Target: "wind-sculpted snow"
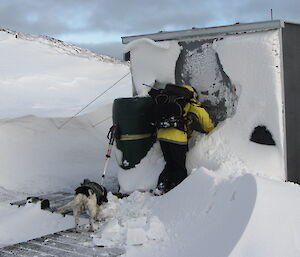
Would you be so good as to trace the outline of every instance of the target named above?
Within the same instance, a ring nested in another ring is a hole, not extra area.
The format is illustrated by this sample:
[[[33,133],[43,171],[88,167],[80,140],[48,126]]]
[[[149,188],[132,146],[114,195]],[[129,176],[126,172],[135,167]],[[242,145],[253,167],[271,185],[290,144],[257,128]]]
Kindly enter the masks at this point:
[[[0,64],[0,100],[1,104],[0,111],[0,118],[13,118],[28,115],[34,115],[42,117],[65,117],[72,116],[115,83],[125,75],[129,73],[129,67],[127,63],[121,61],[111,57],[100,55],[64,42],[51,38],[41,36],[37,36],[4,30],[0,30],[0,53],[1,57]],[[127,76],[103,96],[86,109],[85,112],[90,112],[95,110],[99,106],[105,104],[112,103],[113,99],[117,97],[131,96],[131,83],[130,76]]]
[[[248,224],[255,206],[257,195],[257,187],[255,179],[252,175],[244,175],[236,178],[234,177],[216,182],[213,176],[207,174],[205,169],[199,169],[192,174],[187,180],[162,198],[153,206],[154,212],[160,219],[164,223],[169,235],[172,235],[170,240],[165,247],[168,254],[154,255],[157,256],[208,256],[212,257],[229,256],[230,252],[236,247]]]
[[[0,204],[0,209],[1,217],[6,217],[0,219],[0,248],[9,245],[25,241],[45,235],[51,233],[71,228],[74,224],[74,218],[70,216],[63,217],[62,215],[58,214],[53,214],[50,212],[41,210],[40,203],[32,204],[34,203],[29,203],[24,207],[19,208],[15,206],[4,205]],[[80,224],[87,224],[87,219],[82,219]]]
[[[0,150],[1,162],[0,185],[6,189],[33,194],[44,192],[63,191],[73,191],[85,177],[95,181],[101,178],[106,149],[108,144],[106,136],[108,130],[111,125],[111,105],[107,105],[101,107],[95,112],[80,116],[73,119],[62,128],[59,127],[70,118],[40,118],[33,116],[27,116],[19,118],[4,120],[0,120],[0,139],[1,145]],[[117,165],[112,161],[109,166],[110,170],[107,175],[105,183],[110,187],[111,179],[116,179]]]
[[[300,225],[299,220],[300,207],[298,203],[300,195],[299,186],[288,183],[276,182],[249,174],[228,177],[227,173],[221,170],[217,173],[203,168],[194,171],[194,172],[177,187],[168,193],[159,197],[149,198],[147,194],[140,193],[144,198],[144,205],[138,204],[140,206],[144,206],[153,217],[157,217],[162,224],[166,232],[166,236],[155,244],[149,240],[137,248],[128,244],[126,256],[135,257],[163,257],[167,256],[178,257],[186,256],[193,257],[203,256],[216,257],[239,257],[282,256],[296,257],[300,255],[299,238]],[[158,238],[160,233],[156,232]]]
[[[98,245],[114,246],[119,244],[127,247],[128,252],[126,256],[137,256],[141,257],[148,256],[190,256],[208,256],[213,257],[228,256],[236,246],[246,229],[255,207],[257,196],[257,187],[255,177],[249,174],[236,177],[218,179],[211,171],[201,168],[193,173],[180,185],[162,197],[149,197],[149,193],[133,193],[128,199],[116,200],[111,199],[104,213],[109,214],[108,224],[98,231],[94,242]],[[150,240],[148,234],[149,227],[153,218],[160,224],[161,228],[155,232],[154,239]],[[137,244],[144,246],[137,249],[131,242],[130,233],[131,229],[140,229],[136,232],[141,237]],[[149,245],[153,247],[151,253],[146,249]],[[128,226],[127,223],[138,225],[136,227]],[[157,244],[152,244],[155,239]]]
[[[284,256],[295,257],[300,256],[300,248],[299,244],[300,236],[300,224],[299,220],[300,208],[299,201],[300,195],[299,184],[277,182],[266,178],[255,177],[257,192],[255,206],[248,224],[238,243],[230,255],[230,257],[277,256]],[[238,211],[242,211],[242,207],[238,210]]]

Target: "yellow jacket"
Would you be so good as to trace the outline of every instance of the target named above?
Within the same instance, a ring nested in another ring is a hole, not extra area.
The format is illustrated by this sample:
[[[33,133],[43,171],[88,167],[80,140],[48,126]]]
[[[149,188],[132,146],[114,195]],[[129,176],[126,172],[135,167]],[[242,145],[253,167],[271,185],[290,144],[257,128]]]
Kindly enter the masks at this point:
[[[198,121],[203,130],[208,133],[209,132],[214,128],[214,124],[209,116],[209,115],[205,109],[201,107],[201,104],[194,99],[193,103],[188,103],[184,108],[184,117],[188,115],[188,113],[192,113],[195,114],[198,119]],[[187,144],[188,138],[188,133],[184,131],[174,128],[160,128],[157,132],[157,138],[160,140],[174,143],[179,144]],[[193,88],[190,86],[184,85],[184,87],[185,87],[191,91],[194,92]],[[187,128],[186,131],[188,130]]]

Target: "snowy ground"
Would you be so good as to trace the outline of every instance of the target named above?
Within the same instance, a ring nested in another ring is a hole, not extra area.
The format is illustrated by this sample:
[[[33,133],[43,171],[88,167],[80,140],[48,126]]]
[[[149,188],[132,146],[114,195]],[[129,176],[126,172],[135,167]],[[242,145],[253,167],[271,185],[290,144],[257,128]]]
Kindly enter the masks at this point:
[[[117,97],[131,96],[131,79],[129,75],[116,85],[63,127],[61,125],[129,72],[128,64],[110,57],[95,54],[83,49],[53,39],[0,30],[0,52],[1,56],[0,87],[1,96],[0,119],[0,151],[1,161],[0,184],[0,246],[18,242],[52,232],[72,227],[74,222],[70,219],[42,212],[35,206],[28,206],[23,209],[8,206],[9,201],[24,199],[29,195],[34,195],[58,191],[67,191],[72,192],[85,177],[97,181],[101,175],[108,143],[106,135],[111,124],[111,102]],[[115,191],[117,166],[113,161],[110,166],[112,170],[107,176],[106,185]],[[34,222],[39,222],[40,226],[32,226]]]
[[[59,130],[60,125],[129,71],[128,65],[119,61],[98,57],[90,53],[81,54],[78,48],[48,39],[24,35],[16,38],[14,33],[10,34],[0,30],[0,52],[2,57],[0,64],[1,119],[0,124],[0,154],[1,158],[0,187],[0,246],[12,244],[73,226],[73,219],[41,211],[36,205],[31,204],[19,209],[8,205],[9,201],[22,199],[29,194],[37,194],[62,190],[73,191],[85,177],[98,181],[103,167],[105,151],[107,146],[106,134],[111,123],[111,103],[114,98],[131,95],[131,78],[127,77],[111,91],[88,108],[84,114],[77,117]],[[223,140],[224,133],[229,133],[231,125],[241,122],[233,118],[223,123],[209,135],[194,134],[187,162],[190,175],[183,183],[165,195],[156,198],[145,192],[133,192],[128,198],[118,199],[109,193],[109,201],[104,210],[105,221],[93,235],[92,245],[123,246],[128,250],[124,256],[162,256],[256,257],[264,256],[289,257],[300,257],[300,222],[299,185],[271,179],[272,175],[263,177],[247,172],[248,167],[254,157],[265,152],[270,153],[268,161],[278,156],[278,149],[237,141]],[[149,154],[131,174],[119,172],[119,177],[123,182],[124,190],[133,191],[133,184],[145,182],[141,187],[149,187],[148,179],[157,176],[164,163],[157,143]],[[113,188],[119,170],[113,158],[109,165],[109,172],[106,182],[107,186]],[[246,147],[252,153],[251,160],[241,160],[233,149],[235,145]],[[246,105],[242,105],[243,111],[247,111]],[[276,173],[280,165],[275,165]]]

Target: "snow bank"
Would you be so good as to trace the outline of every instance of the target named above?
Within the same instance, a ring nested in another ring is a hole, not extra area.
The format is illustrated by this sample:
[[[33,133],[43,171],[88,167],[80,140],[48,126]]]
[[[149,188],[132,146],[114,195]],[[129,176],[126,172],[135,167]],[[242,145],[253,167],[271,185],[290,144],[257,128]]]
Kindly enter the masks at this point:
[[[64,117],[73,115],[127,73],[129,72],[128,64],[112,58],[90,52],[60,41],[46,37],[28,35],[9,31],[0,31],[0,53],[1,57],[0,66],[0,100],[1,104],[0,111],[0,118],[5,118],[18,117],[30,114],[45,117]],[[130,88],[131,82],[129,76],[123,80],[96,103],[104,104],[111,103],[116,96],[131,96]],[[94,104],[87,109],[87,112],[95,110],[98,104]]]
[[[106,149],[108,145],[108,141],[106,135],[111,125],[111,105],[107,105],[99,108],[96,112],[77,117],[59,130],[59,126],[67,120],[63,118],[41,118],[30,116],[0,122],[0,137],[1,145],[0,149],[1,161],[1,165],[0,186],[5,187],[6,189],[33,194],[44,192],[67,191],[72,191],[81,183],[85,177],[95,181],[99,181],[103,171]],[[117,166],[113,160],[109,166],[106,182],[111,189],[109,183],[115,183]]]
[[[198,169],[181,184],[160,200],[153,206],[154,212],[162,220],[165,225],[169,235],[173,235],[169,242],[164,248],[163,252],[157,252],[157,256],[197,256],[201,255],[206,256],[228,256],[239,240],[248,223],[255,204],[257,190],[254,177],[250,175],[246,175],[235,178],[220,178],[220,175],[215,176],[205,169]],[[168,209],[163,207],[168,205]]]
[[[289,256],[293,257],[300,256],[300,248],[298,243],[300,239],[300,223],[299,219],[300,211],[299,199],[300,195],[300,190],[299,185],[288,183],[277,182],[272,180],[256,177],[257,196],[256,199],[255,206],[248,224],[240,240],[237,245],[233,250],[230,256],[235,257],[243,256],[247,257],[258,256]]]
[[[0,211],[1,215],[0,224],[0,247],[17,243],[21,242],[42,236],[46,234],[52,233],[74,227],[74,218],[70,216],[63,217],[62,215],[57,214],[53,214],[49,212],[40,210],[40,203],[35,204],[29,203],[24,207],[19,208],[14,206],[0,205]],[[86,219],[81,219],[81,224],[87,223],[89,221]]]
[[[108,232],[118,234],[110,238],[109,242],[120,243],[128,249],[124,256],[133,256],[146,257],[155,256],[159,257],[170,256],[178,257],[185,256],[193,257],[200,256],[218,257],[223,256],[237,257],[270,256],[285,256],[294,257],[299,256],[300,248],[297,243],[299,239],[300,223],[297,222],[300,212],[298,201],[300,194],[299,186],[289,183],[276,182],[248,174],[236,176],[231,175],[221,169],[214,171],[204,168],[200,168],[195,171],[175,189],[160,197],[150,197],[148,193],[134,193],[129,200],[122,200],[121,210],[117,208],[120,217],[125,217],[125,221],[110,223],[110,229],[98,232],[96,239],[101,237],[101,232],[105,240]],[[158,221],[159,227],[164,229],[154,232],[159,237],[165,233],[164,240],[153,241],[145,240],[147,233],[145,222],[153,217]],[[130,224],[137,224],[134,236],[141,236],[137,247],[124,240],[124,232],[128,230],[127,222],[130,218]],[[134,198],[135,204],[130,205]],[[112,211],[112,216],[116,215]],[[119,237],[123,238],[120,242]]]

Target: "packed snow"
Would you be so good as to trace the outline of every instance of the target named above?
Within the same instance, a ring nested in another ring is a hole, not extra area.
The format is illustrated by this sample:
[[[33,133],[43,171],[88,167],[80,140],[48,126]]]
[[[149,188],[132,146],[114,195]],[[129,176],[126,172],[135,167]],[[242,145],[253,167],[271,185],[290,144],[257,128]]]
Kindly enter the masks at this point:
[[[121,171],[113,157],[109,163],[105,186],[111,190],[116,190],[118,179],[122,191],[132,194],[120,200],[110,192],[102,214],[105,219],[98,224],[98,230],[91,234],[91,242],[85,243],[100,246],[122,246],[127,250],[123,257],[170,256],[179,257],[183,256],[238,257],[283,256],[296,257],[300,255],[300,207],[299,203],[300,191],[298,185],[284,182],[283,151],[283,134],[281,110],[280,71],[276,67],[281,54],[276,31],[227,37],[213,45],[226,72],[238,87],[238,105],[234,116],[219,124],[215,130],[206,136],[195,132],[191,140],[187,161],[189,176],[176,188],[164,195],[156,197],[146,191],[155,186],[164,161],[157,142],[138,166],[128,171]],[[0,247],[72,227],[75,221],[71,218],[41,211],[38,205],[31,204],[18,208],[8,205],[10,201],[22,199],[29,195],[60,191],[73,191],[85,177],[99,182],[104,163],[107,144],[106,134],[111,124],[111,105],[114,98],[131,96],[131,80],[128,76],[89,107],[84,114],[68,119],[128,72],[129,68],[126,63],[98,59],[94,55],[84,56],[70,50],[74,47],[67,45],[67,52],[47,38],[27,35],[16,38],[16,34],[0,30],[0,52],[6,56],[0,62],[0,92],[6,97],[1,98],[0,149],[1,162],[0,185]],[[137,76],[139,85],[135,90],[142,95],[147,92],[142,84],[160,80],[174,82],[172,74],[180,50],[175,42],[163,45],[143,40],[132,45],[131,51],[140,50],[139,55],[143,53],[142,49],[145,44],[153,58],[146,54],[138,59],[139,63],[144,57],[148,62],[148,69],[155,67],[154,71],[146,73],[141,67],[131,66],[133,76]],[[254,126],[265,123],[272,132],[277,146],[262,146],[249,141],[249,136]],[[257,73],[256,60],[263,61],[265,69]],[[238,53],[232,56],[227,48],[234,43]],[[49,88],[54,87],[55,94],[50,93]],[[269,94],[272,84],[276,87]],[[145,82],[140,74],[146,74]],[[262,113],[264,108],[268,110],[267,114]],[[39,227],[30,225],[39,222]],[[59,127],[69,120],[66,126]]]
[[[45,211],[41,211],[40,204],[29,203],[24,206],[26,207],[19,208],[15,206],[9,208],[1,203],[0,208],[1,217],[0,222],[0,226],[1,230],[0,235],[0,247],[3,246],[25,241],[31,238],[36,238],[50,233],[54,233],[74,226],[74,218],[70,216],[64,217],[58,214],[54,214]]]
[[[105,217],[105,221],[95,235],[93,241],[95,245],[102,246],[137,246],[142,245],[156,241],[164,241],[167,236],[164,225],[157,216],[155,216],[147,206],[153,199],[150,194],[144,194],[136,191],[128,197],[121,200],[111,194],[108,197],[109,202],[103,212],[103,217]]]

